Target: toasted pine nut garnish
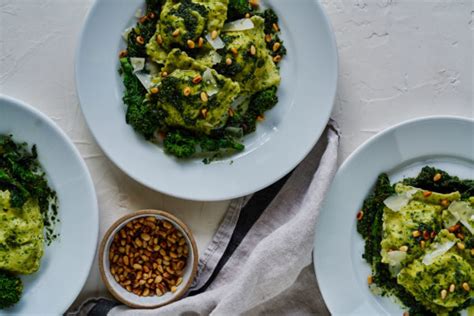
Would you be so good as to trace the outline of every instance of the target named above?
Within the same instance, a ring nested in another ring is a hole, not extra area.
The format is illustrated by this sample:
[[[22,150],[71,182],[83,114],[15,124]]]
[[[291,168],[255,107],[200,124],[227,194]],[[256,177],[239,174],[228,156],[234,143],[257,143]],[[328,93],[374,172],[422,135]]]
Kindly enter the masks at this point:
[[[270,34],[266,34],[265,37],[265,41],[268,43],[272,41],[272,35]]]
[[[433,181],[436,182],[440,180],[441,180],[442,176],[440,173],[436,173],[433,178]]]
[[[462,285],[462,288],[466,291],[470,291],[470,287],[468,283],[466,282],[465,281]]]
[[[442,199],[444,200],[440,200],[442,201],[440,202],[443,207],[448,207],[450,204],[449,200],[445,199]]]
[[[272,27],[275,32],[279,32],[280,29],[277,23],[273,23],[272,26]]]
[[[374,276],[370,275],[367,277],[367,281],[368,285],[371,285],[373,282],[373,277]]]
[[[273,60],[275,63],[279,63],[280,62],[282,58],[281,55],[276,55],[273,59]]]
[[[275,42],[272,48],[273,51],[275,52],[279,50],[281,46],[282,45],[278,42]]]
[[[403,314],[403,316],[409,316],[409,312],[407,311],[406,310]]]
[[[356,218],[357,218],[358,221],[361,221],[364,215],[363,211],[361,209],[357,214]]]
[[[249,0],[249,4],[253,7],[255,8],[259,6],[259,0]]]
[[[208,96],[207,93],[203,91],[204,92],[201,92],[200,96],[202,101],[205,102],[209,101],[208,100]],[[206,111],[207,113],[207,110]]]
[[[204,109],[201,109],[201,114],[205,119],[207,116],[208,110],[206,108],[202,108]]]
[[[144,23],[147,21],[148,17],[146,15],[139,18],[139,23],[143,24]]]
[[[136,42],[141,45],[143,45],[145,42],[144,38],[141,36],[137,36],[136,38]]]
[[[465,249],[465,244],[461,242],[458,242],[457,245],[458,249],[463,250]]]
[[[153,94],[157,94],[159,92],[159,88],[158,87],[154,87],[150,89],[150,92]]]
[[[198,47],[201,48],[202,48],[202,47],[204,43],[204,39],[201,37],[199,37],[198,42]]]
[[[451,284],[449,288],[449,292],[453,293],[455,290],[455,284]]]
[[[195,42],[191,40],[189,40],[188,39],[187,44],[190,49],[194,49],[195,47]]]
[[[191,89],[189,87],[185,87],[183,90],[184,97],[185,96],[189,96],[191,92]]]
[[[169,222],[151,216],[134,219],[126,225],[115,235],[109,250],[110,271],[114,279],[126,290],[139,296],[146,296],[163,295],[167,292],[177,291],[179,286],[183,281],[183,276],[189,250],[186,240],[182,233]],[[127,246],[122,246],[124,240]]]
[[[159,45],[163,44],[163,39],[161,35],[159,33],[156,37],[156,41]]]
[[[250,54],[253,56],[257,55],[256,54],[256,47],[253,45],[251,45],[250,50]]]
[[[172,36],[175,37],[179,36],[180,34],[180,29],[177,29],[173,31]]]
[[[471,256],[474,256],[474,248],[471,248],[471,252],[470,250],[471,253]]]
[[[264,116],[262,115],[258,115],[257,117],[257,121],[261,121],[259,122],[264,121]]]
[[[119,53],[119,58],[122,58],[127,56],[128,55],[128,51],[126,50],[121,50]]]
[[[460,233],[457,233],[456,235],[459,239],[464,240],[465,237],[464,234]]]
[[[229,65],[233,64],[232,63],[232,59],[231,58],[227,58],[226,60],[226,64]]]
[[[405,246],[402,246],[398,249],[403,252],[407,252],[408,250],[408,246],[404,245]]]
[[[234,47],[233,46],[230,50],[232,54],[233,54],[236,58],[238,54],[238,50]]]
[[[201,75],[197,75],[193,78],[192,82],[195,84],[199,84],[202,80],[202,76]]]
[[[229,108],[228,111],[228,115],[231,117],[233,117],[235,113],[233,109],[231,108]]]
[[[154,19],[156,16],[154,12],[150,12],[148,15],[149,20],[150,19]]]
[[[421,234],[420,231],[416,230],[412,232],[412,236],[416,238],[417,236],[418,238]]]
[[[428,197],[432,195],[432,192],[430,191],[423,191],[423,195],[424,197]]]
[[[423,240],[421,241],[420,242],[420,247],[423,249],[425,246],[426,242]]]
[[[443,289],[441,292],[441,299],[444,300],[447,296],[448,293],[447,290]]]
[[[162,77],[167,77],[168,75],[169,74],[165,71],[164,70],[161,74]]]
[[[246,13],[245,15],[245,19],[246,17],[247,19],[251,17],[250,13]]]
[[[211,39],[214,40],[218,37],[218,33],[217,30],[213,30],[211,33]]]
[[[448,230],[448,231],[452,233],[455,232],[460,229],[460,224],[456,224],[454,225],[449,227]]]

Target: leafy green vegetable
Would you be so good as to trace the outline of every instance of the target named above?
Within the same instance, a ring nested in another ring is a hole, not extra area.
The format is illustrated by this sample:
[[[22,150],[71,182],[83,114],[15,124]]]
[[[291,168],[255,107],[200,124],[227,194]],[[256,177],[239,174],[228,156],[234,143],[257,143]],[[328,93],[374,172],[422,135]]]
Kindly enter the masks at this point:
[[[127,106],[126,118],[126,122],[132,126],[135,130],[141,134],[147,139],[153,138],[154,133],[161,124],[165,114],[145,99],[146,91],[138,79],[133,73],[133,68],[128,57],[120,59],[125,89],[123,100]]]
[[[433,167],[425,166],[421,171],[419,175],[415,178],[410,178],[403,180],[404,184],[420,188],[431,191],[442,193],[448,193],[458,191],[461,193],[463,198],[467,198],[474,195],[474,180],[462,180],[455,176],[450,176],[449,174],[442,170],[437,169]],[[434,177],[437,173],[441,174],[441,179],[438,181],[434,181]]]
[[[249,105],[247,112],[243,115],[236,114],[231,119],[230,117],[228,125],[233,126],[242,127],[244,134],[253,133],[256,129],[256,125],[258,117],[263,115],[266,111],[274,107],[278,102],[277,89],[276,85],[265,90],[258,92],[251,97]]]
[[[248,0],[230,0],[229,2],[227,15],[227,19],[228,21],[232,21],[240,19],[245,17],[246,14],[251,12],[252,10]]]
[[[0,271],[0,309],[4,309],[12,306],[17,303],[20,299],[22,294],[23,288],[22,282],[20,278],[4,271]]]
[[[271,9],[266,9],[265,11],[258,13],[258,15],[265,19],[264,30],[265,34],[270,34],[278,32],[274,29],[273,25],[276,24],[278,25],[279,19],[277,15],[274,10],[270,8]]]
[[[196,151],[197,141],[195,138],[180,131],[174,131],[168,133],[164,140],[164,148],[166,152],[175,156],[179,158],[188,158],[194,155]]]
[[[188,158],[196,155],[211,154],[217,154],[227,152],[232,152],[244,150],[244,145],[239,142],[232,137],[227,135],[216,138],[203,135],[199,136],[193,135],[188,132],[180,130],[175,130],[167,133],[163,143],[166,152],[174,155],[179,158]]]
[[[57,217],[57,197],[55,192],[48,185],[46,176],[39,163],[36,146],[33,145],[30,153],[26,143],[16,143],[11,136],[4,136],[0,135],[0,190],[8,190],[12,193],[10,202],[12,207],[21,208],[28,199],[37,199],[39,206],[42,215],[46,231],[46,240],[49,242],[56,238],[53,227],[55,223],[60,220]]]

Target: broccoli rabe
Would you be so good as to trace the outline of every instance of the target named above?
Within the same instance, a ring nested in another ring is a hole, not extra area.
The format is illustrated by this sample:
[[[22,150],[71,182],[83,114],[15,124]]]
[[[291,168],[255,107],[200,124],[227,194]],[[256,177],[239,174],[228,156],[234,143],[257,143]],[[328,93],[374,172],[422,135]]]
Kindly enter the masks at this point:
[[[244,134],[248,134],[254,132],[256,129],[256,124],[259,117],[263,116],[264,112],[274,107],[278,102],[277,89],[276,85],[265,90],[258,92],[251,97],[248,109],[243,115],[236,114],[229,119],[229,126],[239,127],[243,129]]]
[[[179,158],[188,158],[194,155],[196,152],[197,141],[194,137],[184,134],[186,133],[179,131],[168,132],[163,142],[164,148],[166,152],[175,156]]]
[[[244,149],[245,146],[232,137],[227,135],[219,138],[213,138],[205,135],[197,136],[192,135],[185,131],[175,130],[167,133],[163,143],[166,152],[180,158],[188,158],[194,156],[201,155],[216,154],[240,151]]]
[[[18,277],[3,271],[0,271],[0,309],[2,309],[10,307],[17,303],[20,299],[22,294],[23,289],[22,280]]]
[[[127,106],[126,117],[126,122],[147,139],[153,138],[155,132],[163,120],[164,114],[161,110],[155,107],[145,99],[146,91],[138,79],[133,73],[133,68],[128,58],[123,58],[120,60],[122,68],[121,68],[125,90],[123,100]]]

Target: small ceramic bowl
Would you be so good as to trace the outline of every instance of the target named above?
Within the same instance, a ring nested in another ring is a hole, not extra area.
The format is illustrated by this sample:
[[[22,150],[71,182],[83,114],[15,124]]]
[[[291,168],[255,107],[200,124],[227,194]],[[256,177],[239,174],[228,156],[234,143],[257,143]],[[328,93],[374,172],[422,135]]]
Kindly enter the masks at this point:
[[[131,307],[138,308],[156,308],[170,303],[177,300],[185,294],[191,285],[196,274],[198,262],[198,253],[196,243],[189,228],[180,220],[167,212],[154,210],[143,210],[125,216],[116,221],[109,229],[106,233],[101,243],[99,253],[99,266],[102,279],[108,289],[117,300]],[[110,271],[109,251],[115,235],[126,225],[132,221],[142,217],[149,217],[151,216],[161,220],[165,220],[171,223],[185,237],[189,251],[186,265],[184,269],[183,280],[174,293],[170,291],[161,296],[151,296],[143,297],[128,291],[117,282]]]

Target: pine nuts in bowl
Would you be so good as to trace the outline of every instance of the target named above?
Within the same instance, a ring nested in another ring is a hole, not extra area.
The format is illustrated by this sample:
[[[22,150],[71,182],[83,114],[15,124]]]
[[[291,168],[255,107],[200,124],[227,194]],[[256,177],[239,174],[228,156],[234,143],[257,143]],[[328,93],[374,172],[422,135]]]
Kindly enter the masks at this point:
[[[117,300],[129,306],[139,308],[156,308],[171,303],[184,295],[191,285],[196,273],[198,260],[198,254],[196,244],[191,232],[185,224],[172,215],[164,211],[144,210],[123,217],[116,221],[106,233],[101,243],[99,253],[99,266],[102,278],[108,289]]]

